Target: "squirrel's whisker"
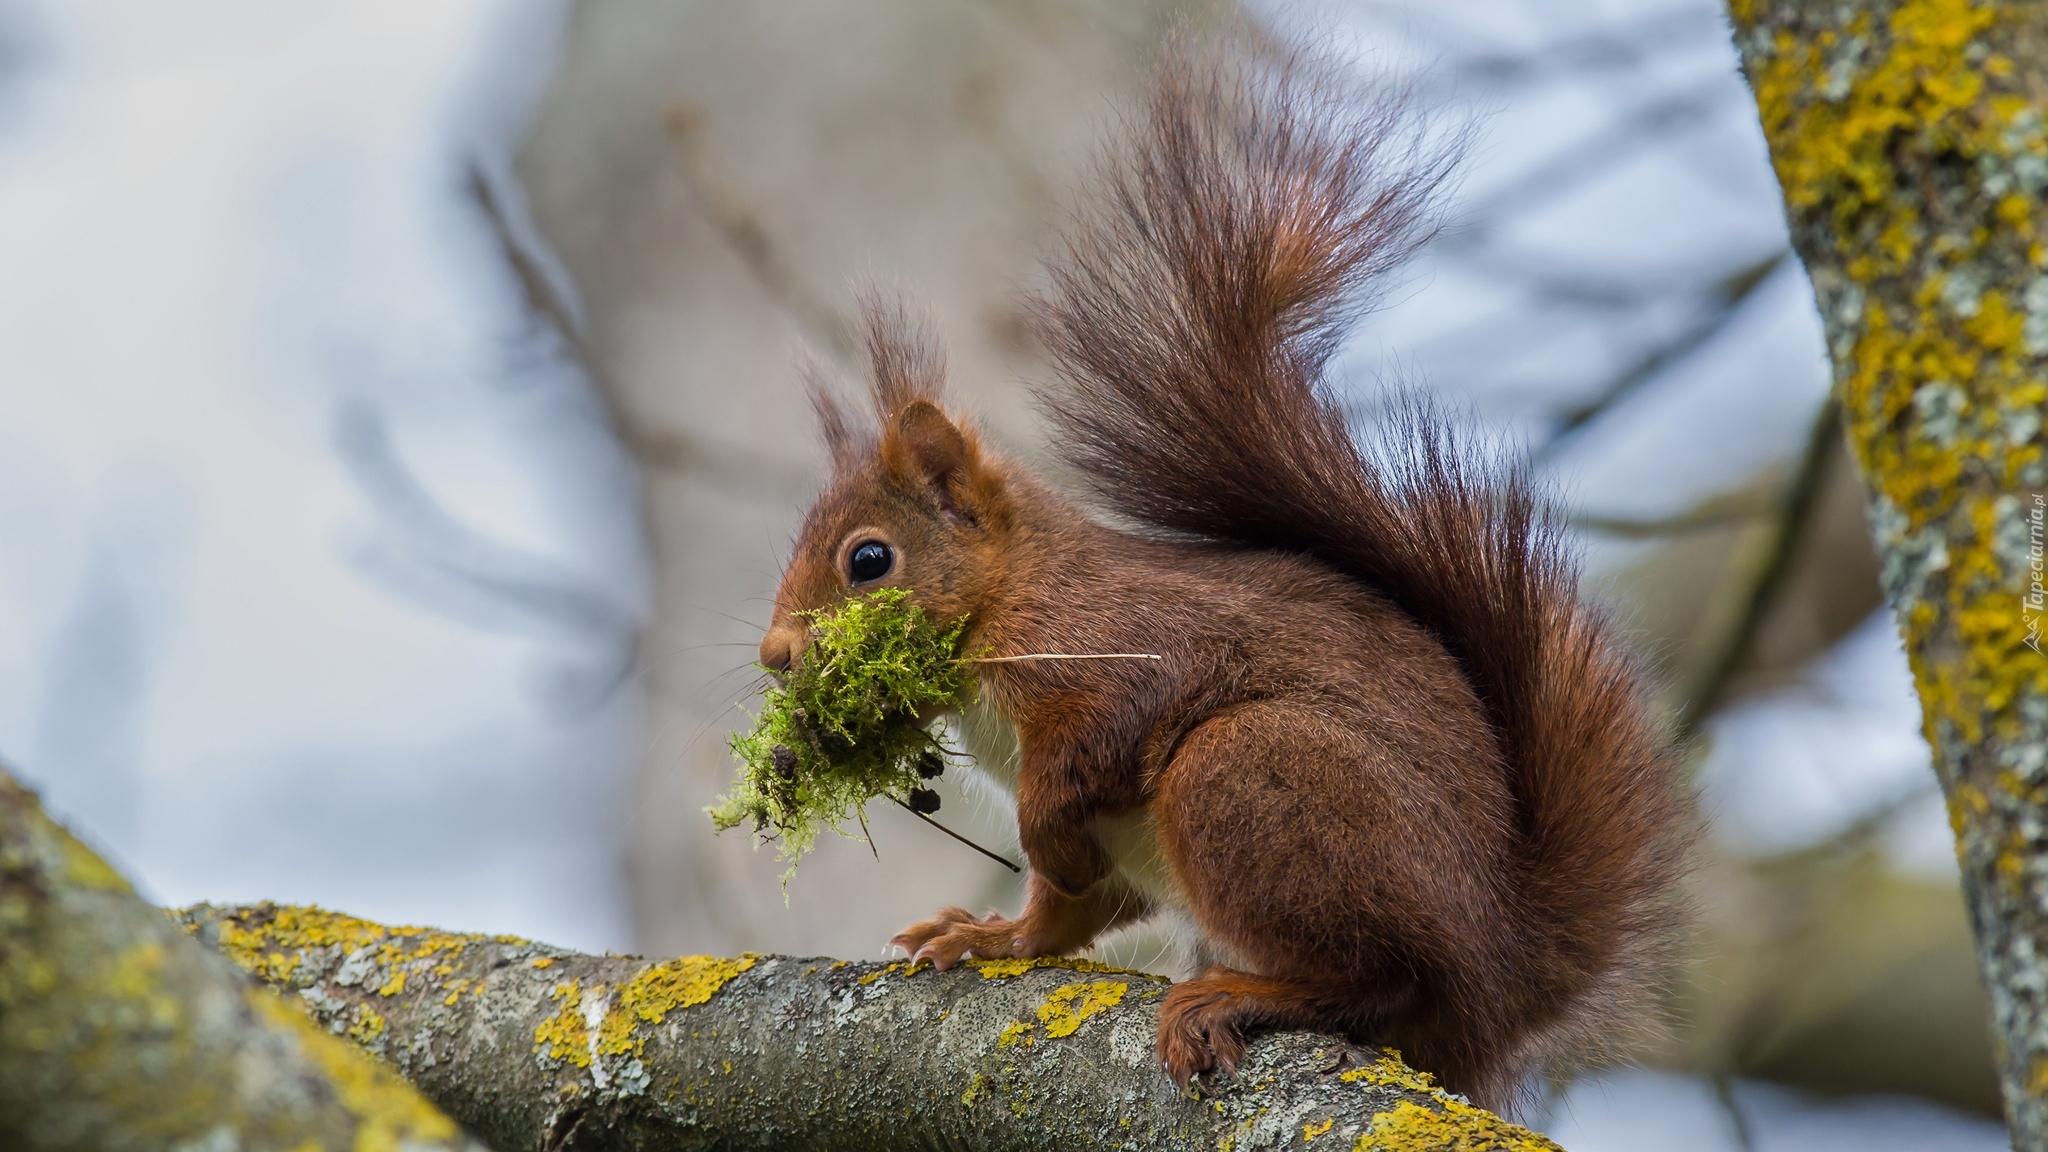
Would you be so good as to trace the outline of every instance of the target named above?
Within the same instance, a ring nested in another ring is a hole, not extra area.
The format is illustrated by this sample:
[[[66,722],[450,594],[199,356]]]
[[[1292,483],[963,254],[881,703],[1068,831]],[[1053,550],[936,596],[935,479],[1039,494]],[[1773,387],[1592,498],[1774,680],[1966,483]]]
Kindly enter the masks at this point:
[[[1097,660],[1130,659],[1162,661],[1164,656],[1154,653],[1097,653],[1083,654],[1031,653],[1017,655],[990,657],[964,658],[960,662],[973,664],[1060,660]]]

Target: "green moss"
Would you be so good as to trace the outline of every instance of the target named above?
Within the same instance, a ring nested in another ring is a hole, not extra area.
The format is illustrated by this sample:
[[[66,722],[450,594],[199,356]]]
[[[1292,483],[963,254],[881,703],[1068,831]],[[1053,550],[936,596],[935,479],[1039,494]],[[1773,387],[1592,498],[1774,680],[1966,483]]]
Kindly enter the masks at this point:
[[[965,620],[941,625],[910,601],[908,591],[889,587],[852,600],[831,611],[808,614],[812,635],[802,660],[782,685],[769,690],[754,727],[730,741],[741,768],[733,789],[707,812],[720,831],[748,823],[761,838],[777,841],[782,857],[793,862],[813,846],[819,833],[861,813],[869,801],[885,795],[904,801],[943,761],[943,749],[924,726],[931,714],[964,702],[974,683],[960,652]]]

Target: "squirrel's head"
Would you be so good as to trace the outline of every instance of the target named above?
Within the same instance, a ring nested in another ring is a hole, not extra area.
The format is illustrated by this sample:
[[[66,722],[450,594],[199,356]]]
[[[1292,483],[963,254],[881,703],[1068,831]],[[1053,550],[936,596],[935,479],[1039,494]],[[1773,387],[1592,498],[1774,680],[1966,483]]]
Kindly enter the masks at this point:
[[[858,418],[819,379],[810,381],[810,393],[832,464],[832,478],[805,516],[777,593],[773,618],[760,647],[760,663],[777,672],[792,668],[809,638],[803,613],[830,609],[844,600],[885,586],[908,589],[914,602],[942,622],[970,615],[980,608],[1011,523],[1010,492],[1001,462],[985,452],[973,427],[948,414],[938,403],[944,372],[943,359],[925,328],[907,318],[901,306],[869,299],[863,307],[873,422]]]

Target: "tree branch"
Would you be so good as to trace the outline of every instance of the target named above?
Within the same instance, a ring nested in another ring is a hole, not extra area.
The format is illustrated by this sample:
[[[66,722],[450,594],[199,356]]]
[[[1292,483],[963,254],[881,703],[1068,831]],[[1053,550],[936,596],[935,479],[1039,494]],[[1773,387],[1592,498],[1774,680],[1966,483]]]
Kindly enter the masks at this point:
[[[923,966],[767,956],[648,960],[580,955],[524,940],[385,927],[320,910],[267,905],[193,908],[181,915],[187,926],[265,982],[297,994],[330,1030],[355,1037],[500,1150],[767,1147],[831,1149],[1086,1149],[1347,1148],[1554,1150],[1556,1145],[1436,1089],[1393,1055],[1303,1033],[1257,1038],[1237,1076],[1182,1096],[1159,1070],[1152,1046],[1164,979],[1075,960],[973,962],[944,974]]]
[[[163,913],[138,899],[118,872],[44,814],[34,795],[0,770],[0,1146],[11,1150],[74,1149],[394,1149],[487,1152],[390,1072],[312,1027],[304,1015],[187,939]]]

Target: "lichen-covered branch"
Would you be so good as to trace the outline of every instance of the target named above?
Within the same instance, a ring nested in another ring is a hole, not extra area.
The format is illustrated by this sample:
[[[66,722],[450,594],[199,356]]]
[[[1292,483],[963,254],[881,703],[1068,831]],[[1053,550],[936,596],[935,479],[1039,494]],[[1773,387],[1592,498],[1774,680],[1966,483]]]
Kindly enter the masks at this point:
[[[1296,1148],[1532,1152],[1556,1145],[1437,1089],[1393,1055],[1301,1033],[1260,1038],[1237,1075],[1183,1096],[1158,1069],[1152,1046],[1164,980],[1078,960],[972,962],[945,974],[922,965],[761,956],[646,959],[579,955],[519,939],[386,927],[315,909],[261,905],[187,910],[186,925],[263,981],[298,995],[330,1029],[385,1057],[437,1103],[503,1152],[548,1149],[706,1148],[869,1149],[1209,1149]]]
[[[46,1149],[339,1152],[485,1151],[390,1071],[322,1032],[300,1011],[189,940],[163,912],[140,901],[117,872],[43,813],[33,794],[0,771],[0,1147],[23,1152]]]
[[[2048,210],[2048,5],[1974,0],[1732,0],[1734,31],[1784,194],[1794,244],[1810,271],[1827,333],[1845,431],[1867,482],[1887,594],[1904,635],[1948,804],[2001,1052],[2008,1118],[2017,1148],[2048,1149],[2048,659],[2043,653],[2043,522],[2048,503],[2048,362]]]

